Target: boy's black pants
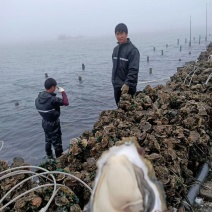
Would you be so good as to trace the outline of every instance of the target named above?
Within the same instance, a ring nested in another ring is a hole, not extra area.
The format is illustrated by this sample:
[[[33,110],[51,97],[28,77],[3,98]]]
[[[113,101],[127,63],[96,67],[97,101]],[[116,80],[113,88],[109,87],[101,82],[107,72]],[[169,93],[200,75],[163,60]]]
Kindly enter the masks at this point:
[[[60,157],[61,156],[63,151],[62,142],[62,136],[60,124],[60,120],[58,118],[57,120],[53,122],[49,122],[44,120],[42,120],[42,126],[44,130],[45,134],[45,150],[48,157],[53,157],[52,150],[51,146],[53,145],[55,152],[56,157]]]

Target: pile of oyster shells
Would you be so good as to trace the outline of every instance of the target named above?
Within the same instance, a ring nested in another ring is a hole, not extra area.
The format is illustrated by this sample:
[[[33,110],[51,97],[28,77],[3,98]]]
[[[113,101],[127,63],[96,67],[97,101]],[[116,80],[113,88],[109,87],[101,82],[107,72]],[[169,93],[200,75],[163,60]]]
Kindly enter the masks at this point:
[[[43,167],[49,170],[61,170],[73,174],[85,182],[91,187],[96,173],[96,162],[103,152],[114,145],[119,145],[122,137],[137,137],[140,145],[145,151],[145,157],[151,161],[155,170],[156,177],[163,183],[167,199],[167,203],[170,211],[173,211],[173,207],[178,208],[186,195],[189,187],[194,183],[196,174],[202,164],[211,160],[210,150],[212,143],[212,79],[208,80],[212,71],[212,67],[208,60],[208,56],[212,54],[212,42],[208,47],[206,52],[202,52],[197,61],[188,63],[183,67],[179,67],[176,74],[170,79],[165,86],[161,85],[154,87],[147,85],[142,91],[138,91],[133,99],[129,94],[124,94],[121,98],[118,109],[104,111],[99,115],[99,119],[94,125],[92,131],[85,131],[79,138],[75,138],[70,141],[70,149],[60,157],[59,161],[47,162],[41,165]],[[59,177],[59,183],[63,184],[70,188],[72,192],[63,189],[59,191],[48,211],[80,211],[88,201],[90,196],[90,191],[74,179],[69,177]],[[42,205],[46,204],[51,194],[52,190],[48,187],[33,192],[17,201],[8,210],[12,208],[18,211],[27,211],[26,208],[30,208],[38,212]],[[18,174],[18,179],[11,177],[1,182],[0,191],[0,199],[12,187],[22,179]],[[40,181],[25,185],[24,184],[4,200],[3,204],[15,197],[18,193],[44,182]],[[8,169],[8,165],[0,160],[0,171]],[[70,208],[75,206],[77,209]]]
[[[201,165],[211,159],[209,148],[212,144],[212,79],[205,84],[209,76],[212,71],[212,67],[208,61],[208,55],[212,54],[212,44],[210,44],[206,52],[202,52],[197,62],[190,62],[184,67],[178,68],[177,72],[165,86],[159,85],[154,88],[148,85],[141,91],[137,92],[134,98],[127,94],[122,96],[117,110],[110,110],[101,112],[99,119],[94,125],[92,132],[85,132],[77,139],[72,139],[70,147],[69,154],[63,156],[64,164],[67,170],[78,175],[83,180],[91,186],[95,175],[95,162],[105,150],[114,145],[118,144],[122,137],[128,137],[135,136],[145,151],[146,156],[153,164],[157,178],[163,183],[167,197],[167,203],[170,207],[178,207],[183,199],[186,195],[189,187],[194,183],[196,175]],[[83,196],[84,200],[87,201],[87,193],[83,190],[85,192]]]

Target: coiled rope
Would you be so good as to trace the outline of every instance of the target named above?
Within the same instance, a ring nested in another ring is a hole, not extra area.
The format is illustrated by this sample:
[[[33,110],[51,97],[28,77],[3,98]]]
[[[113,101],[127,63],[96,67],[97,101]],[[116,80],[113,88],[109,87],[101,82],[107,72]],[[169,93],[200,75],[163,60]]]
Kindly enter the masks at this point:
[[[0,181],[9,177],[21,174],[31,174],[33,175],[23,180],[16,185],[12,188],[1,198],[0,203],[2,203],[5,198],[14,190],[19,186],[29,180],[35,177],[39,177],[41,176],[46,178],[50,180],[49,178],[44,175],[50,175],[52,179],[53,183],[42,185],[40,185],[25,192],[19,195],[6,204],[0,208],[0,212],[1,211],[6,207],[18,199],[27,194],[31,192],[40,188],[52,186],[54,186],[54,189],[51,197],[46,206],[41,209],[40,212],[46,212],[48,209],[56,194],[62,186],[66,187],[66,186],[65,185],[57,184],[56,181],[55,176],[54,178],[53,174],[62,174],[71,177],[75,179],[81,183],[92,193],[92,190],[87,184],[77,177],[69,173],[62,172],[58,171],[49,171],[43,168],[36,166],[19,166],[21,167],[16,167],[8,169],[4,171],[0,172]],[[18,170],[21,169],[25,169],[27,168],[33,168],[38,169],[43,171],[45,172],[40,173],[36,173],[32,171],[24,170]],[[56,189],[59,185],[60,188]],[[70,188],[67,187],[67,188],[70,189]]]

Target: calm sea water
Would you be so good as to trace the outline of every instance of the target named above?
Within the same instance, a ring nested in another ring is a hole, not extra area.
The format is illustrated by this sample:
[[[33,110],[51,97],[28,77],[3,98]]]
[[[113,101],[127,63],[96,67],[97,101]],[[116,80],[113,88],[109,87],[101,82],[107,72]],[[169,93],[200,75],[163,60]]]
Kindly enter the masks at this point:
[[[116,43],[115,37],[103,37],[101,38],[83,38],[72,40],[61,41],[57,40],[49,42],[20,44],[14,45],[4,45],[0,46],[0,91],[1,95],[0,114],[0,140],[4,140],[4,146],[0,154],[0,159],[6,160],[10,163],[14,157],[23,157],[25,161],[37,166],[45,155],[44,146],[44,133],[41,126],[41,117],[37,112],[34,105],[34,101],[40,91],[44,90],[45,73],[57,80],[59,86],[63,87],[66,91],[69,99],[70,106],[61,108],[61,125],[64,150],[69,146],[70,139],[81,135],[84,130],[91,130],[93,125],[97,121],[100,111],[111,109],[116,109],[111,81],[112,58],[111,60],[112,51]],[[199,56],[200,52],[205,50],[208,43],[202,40],[200,45],[197,37],[205,32],[198,31],[192,38],[192,47],[188,47],[188,41],[185,45],[185,38],[189,39],[188,35],[181,33],[173,33],[169,32],[158,34],[157,33],[129,36],[131,40],[139,49],[141,56],[139,79],[140,82],[144,81],[159,80],[159,82],[149,83],[154,86],[158,84],[166,84],[165,80],[161,81],[159,79],[168,78],[176,72],[176,68],[184,65],[185,62],[195,60]],[[138,90],[142,90],[146,84],[142,83],[138,85]],[[85,70],[80,69],[83,62],[85,65]],[[78,76],[82,76],[82,84],[78,80]],[[149,74],[149,67],[153,68],[152,74]],[[147,64],[147,55],[151,60]],[[177,44],[178,37],[180,40],[180,45]],[[164,56],[160,55],[163,48]],[[14,106],[17,101],[20,106]],[[152,51],[155,46],[156,52]],[[182,44],[182,51],[179,50]],[[61,96],[60,92],[57,96]],[[210,36],[208,40],[212,39]]]

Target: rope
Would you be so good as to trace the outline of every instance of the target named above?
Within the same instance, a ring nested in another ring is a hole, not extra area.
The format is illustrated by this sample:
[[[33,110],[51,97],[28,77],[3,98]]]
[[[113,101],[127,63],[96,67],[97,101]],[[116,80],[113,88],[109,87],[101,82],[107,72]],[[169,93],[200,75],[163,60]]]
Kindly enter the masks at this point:
[[[145,84],[155,82],[167,80],[171,79],[169,78],[163,78],[161,79],[149,81],[143,81],[136,83],[139,84]]]
[[[16,170],[22,168],[34,168],[42,170],[48,173],[49,173],[49,171],[41,167],[35,166],[19,166],[21,167],[16,167],[9,169],[6,170],[0,173],[0,176],[1,176],[5,173],[9,171],[10,173],[12,170]],[[48,208],[46,208],[46,206],[49,206],[55,195],[54,194],[56,191],[56,181],[55,177],[51,174],[49,175],[53,178],[54,184],[53,183],[54,187],[53,193],[48,203],[45,207],[44,209],[43,207],[43,211],[45,212]],[[20,195],[14,199],[12,200],[1,208],[0,207],[0,211],[4,209],[2,208],[8,207],[6,206],[10,204],[23,195],[28,194],[26,193],[30,193],[30,192],[36,190],[37,186],[36,188],[33,189],[35,190],[32,190],[32,189],[28,192],[27,190],[24,194]],[[4,176],[2,177],[0,177],[0,180],[3,178],[4,180]],[[23,172],[23,170],[19,170],[22,172]],[[25,169],[24,171],[26,171]],[[2,202],[2,199],[1,200]]]
[[[62,172],[58,171],[49,171],[43,168],[35,166],[21,166],[19,167],[15,167],[11,169],[6,170],[0,173],[0,176],[7,172],[9,171],[10,172],[14,170],[16,170],[22,168],[35,168],[40,169],[46,172],[41,173],[43,174],[61,174],[66,175],[72,177],[80,182],[91,192],[92,192],[92,190],[87,184],[77,177],[69,173]],[[1,177],[0,178],[0,180],[4,179],[6,177],[3,176]],[[22,171],[24,170],[19,170]]]
[[[0,207],[0,211],[1,211],[6,207],[21,197],[27,194],[40,188],[42,188],[48,186],[54,186],[54,184],[44,184],[46,185],[41,185],[39,186],[26,191],[26,192],[23,193],[19,195],[6,204],[1,208]],[[47,210],[47,209],[41,211],[43,211],[43,212]],[[47,206],[43,207],[46,208],[46,207]],[[54,191],[53,194],[55,193]]]
[[[189,85],[190,86],[192,79],[194,75],[197,70],[197,67],[194,67],[194,71],[192,75],[190,80]]]
[[[0,180],[2,180],[9,177],[20,174],[34,174],[20,182],[12,188],[1,198],[0,203],[14,190],[20,185],[25,182],[31,179],[32,178],[42,176],[50,180],[49,178],[45,176],[46,174],[51,176],[53,180],[53,183],[51,184],[47,184],[38,186],[27,191],[13,199],[5,205],[4,206],[0,208],[0,211],[15,201],[19,198],[39,188],[41,188],[47,186],[54,186],[54,190],[51,197],[46,206],[41,209],[40,212],[45,212],[47,211],[49,206],[53,200],[56,194],[60,188],[56,190],[56,187],[59,186],[63,186],[65,185],[57,184],[55,177],[51,174],[61,174],[69,176],[75,179],[81,183],[92,193],[92,189],[83,181],[77,177],[69,173],[62,172],[58,171],[49,171],[43,168],[35,166],[19,166],[21,167],[16,167],[9,169],[6,170],[0,173]],[[24,170],[22,170],[14,171],[22,168],[34,168],[39,169],[45,171],[45,172],[40,173],[36,173],[32,171]]]
[[[212,77],[212,72],[208,77],[205,83],[207,85],[209,81]]]
[[[189,75],[193,73],[193,74],[189,83],[190,86],[190,84],[195,72],[196,72],[197,67],[195,65],[191,72],[189,72],[185,78],[184,83],[184,85]]]

